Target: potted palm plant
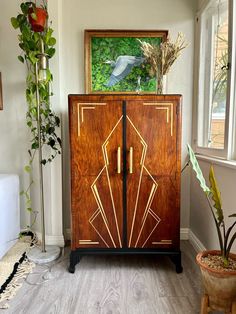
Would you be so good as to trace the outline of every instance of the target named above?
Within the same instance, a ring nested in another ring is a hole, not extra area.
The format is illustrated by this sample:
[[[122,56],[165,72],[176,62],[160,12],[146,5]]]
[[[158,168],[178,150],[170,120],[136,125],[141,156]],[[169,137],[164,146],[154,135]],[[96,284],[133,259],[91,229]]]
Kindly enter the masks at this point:
[[[236,254],[231,253],[232,246],[236,238],[236,232],[235,228],[236,224],[236,215],[235,213],[229,216],[230,218],[234,218],[232,224],[227,228],[226,226],[224,212],[222,205],[221,194],[219,190],[214,171],[213,166],[210,167],[209,177],[210,187],[207,186],[206,182],[195,155],[191,147],[188,144],[188,150],[192,167],[194,171],[207,200],[217,232],[219,244],[219,250],[213,250],[200,252],[196,258],[198,264],[201,270],[205,294],[202,299],[201,314],[207,313],[211,310],[216,310],[234,314],[236,313]]]

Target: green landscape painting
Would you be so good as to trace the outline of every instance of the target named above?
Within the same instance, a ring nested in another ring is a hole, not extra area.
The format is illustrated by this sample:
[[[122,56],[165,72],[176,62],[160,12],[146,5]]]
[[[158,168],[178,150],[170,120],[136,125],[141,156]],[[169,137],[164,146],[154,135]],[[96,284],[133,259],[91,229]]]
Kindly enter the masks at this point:
[[[145,61],[140,47],[140,43],[137,39],[147,42],[151,44],[159,45],[162,41],[162,37],[144,37],[140,38],[132,37],[91,37],[91,82],[92,92],[146,92],[148,93],[155,92],[156,88],[156,79],[150,76],[150,66]]]

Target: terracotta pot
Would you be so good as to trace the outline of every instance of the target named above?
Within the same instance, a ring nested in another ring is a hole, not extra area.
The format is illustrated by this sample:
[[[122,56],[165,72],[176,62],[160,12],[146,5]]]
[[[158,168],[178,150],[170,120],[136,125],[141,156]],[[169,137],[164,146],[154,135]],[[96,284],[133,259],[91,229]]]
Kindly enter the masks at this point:
[[[47,16],[47,12],[42,8],[40,8],[36,7],[34,11],[32,7],[31,9],[30,7],[29,12],[28,16],[29,22],[31,25],[32,30],[36,32],[43,32],[45,27]],[[33,12],[36,14],[37,20],[33,19],[31,15]]]
[[[236,301],[236,271],[229,271],[214,269],[211,268],[202,262],[201,258],[208,255],[221,255],[220,251],[211,250],[213,251],[205,251],[198,254],[196,258],[197,262],[200,267],[202,275],[205,291],[209,298],[209,305],[211,310],[215,310],[229,312],[231,311],[233,305]],[[230,257],[236,261],[236,254],[230,254]]]

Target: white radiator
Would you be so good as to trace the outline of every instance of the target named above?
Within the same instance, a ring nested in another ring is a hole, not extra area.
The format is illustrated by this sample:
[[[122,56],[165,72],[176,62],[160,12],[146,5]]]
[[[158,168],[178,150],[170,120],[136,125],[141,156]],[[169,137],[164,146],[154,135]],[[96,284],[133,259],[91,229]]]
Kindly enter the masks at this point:
[[[20,229],[20,217],[19,194],[19,179],[17,175],[0,174],[0,259],[15,243],[19,235]]]

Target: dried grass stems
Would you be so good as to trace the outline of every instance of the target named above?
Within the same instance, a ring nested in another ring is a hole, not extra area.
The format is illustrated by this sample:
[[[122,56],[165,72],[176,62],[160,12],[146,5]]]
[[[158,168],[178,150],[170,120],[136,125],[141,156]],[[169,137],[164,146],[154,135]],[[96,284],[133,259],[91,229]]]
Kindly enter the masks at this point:
[[[175,61],[181,54],[182,50],[186,48],[188,45],[185,40],[183,33],[179,32],[176,41],[172,43],[168,36],[167,40],[159,45],[152,45],[144,41],[138,40],[140,42],[142,51],[144,56],[151,67],[150,72],[151,76],[165,75],[169,72],[170,68]]]
[[[147,63],[150,64],[150,74],[151,76],[155,76],[158,71],[159,67],[160,69],[160,65],[162,58],[162,53],[159,45],[151,45],[151,44],[144,41],[142,41],[138,39],[141,45],[141,49],[145,58]]]

